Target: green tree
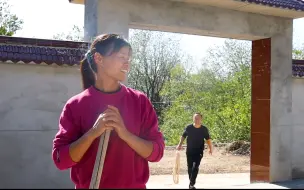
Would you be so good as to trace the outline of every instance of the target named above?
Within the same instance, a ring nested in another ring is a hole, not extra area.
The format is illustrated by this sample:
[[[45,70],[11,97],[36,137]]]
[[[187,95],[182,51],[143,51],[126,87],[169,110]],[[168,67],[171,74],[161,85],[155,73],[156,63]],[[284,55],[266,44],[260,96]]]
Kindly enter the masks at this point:
[[[18,30],[22,29],[23,21],[14,14],[11,13],[11,7],[6,0],[0,0],[0,35],[11,36],[13,36]]]
[[[54,35],[53,38],[53,39],[60,40],[77,41],[84,41],[84,29],[76,25],[74,25],[71,31],[59,33]]]
[[[179,47],[180,47],[180,39],[174,34],[170,34],[163,32],[140,30],[132,30],[130,34],[130,42],[132,46],[133,50],[133,60],[131,65],[131,69],[128,78],[128,84],[132,87],[145,93],[152,102],[157,113],[160,118],[163,109],[166,107],[165,99],[160,95],[160,93],[164,86],[165,82],[170,79],[170,72],[173,67],[178,64],[184,62],[184,58],[185,56]]]
[[[205,67],[195,74],[186,71],[186,69],[180,66],[175,67],[171,72],[171,77],[170,81],[166,83],[164,88],[161,94],[171,100],[171,106],[167,108],[164,114],[164,123],[161,127],[168,141],[168,144],[172,145],[177,143],[182,132],[185,126],[192,122],[192,116],[194,112],[201,112],[204,116],[204,123],[209,129],[214,141],[223,142],[229,142],[235,140],[250,140],[251,84],[251,54],[250,43],[231,40],[227,40],[223,46],[211,48],[208,52],[206,58],[202,60]]]
[[[295,48],[293,51],[293,59],[297,59],[302,60],[304,59],[304,44],[303,47],[298,49]]]

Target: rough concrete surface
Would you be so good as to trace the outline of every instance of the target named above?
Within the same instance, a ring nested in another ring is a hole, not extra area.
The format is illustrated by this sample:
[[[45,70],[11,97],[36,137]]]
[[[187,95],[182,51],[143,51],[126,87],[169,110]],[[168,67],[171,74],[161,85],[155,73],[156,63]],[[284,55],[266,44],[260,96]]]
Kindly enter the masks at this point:
[[[198,189],[204,188],[211,189],[270,189],[299,189],[304,188],[304,180],[296,180],[294,181],[275,184],[263,183],[256,183],[250,184],[250,173],[231,173],[229,174],[199,174],[197,178],[196,187]],[[179,184],[174,184],[173,181],[172,175],[157,175],[159,176],[153,175],[155,176],[151,176],[147,186],[148,189],[187,189],[189,181],[187,175],[179,175]]]

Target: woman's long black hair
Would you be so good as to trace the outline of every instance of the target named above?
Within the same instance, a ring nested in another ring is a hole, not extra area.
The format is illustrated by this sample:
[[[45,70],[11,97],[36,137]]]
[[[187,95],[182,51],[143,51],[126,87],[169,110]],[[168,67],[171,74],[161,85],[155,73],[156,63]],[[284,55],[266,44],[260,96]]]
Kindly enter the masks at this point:
[[[81,61],[80,66],[82,81],[83,91],[91,86],[95,85],[95,77],[94,72],[97,73],[97,69],[96,64],[94,60],[94,54],[97,52],[101,54],[103,56],[109,56],[120,51],[120,49],[127,46],[131,49],[131,45],[123,38],[116,34],[104,34],[106,35],[101,35],[95,38],[90,48],[86,54],[83,60]]]

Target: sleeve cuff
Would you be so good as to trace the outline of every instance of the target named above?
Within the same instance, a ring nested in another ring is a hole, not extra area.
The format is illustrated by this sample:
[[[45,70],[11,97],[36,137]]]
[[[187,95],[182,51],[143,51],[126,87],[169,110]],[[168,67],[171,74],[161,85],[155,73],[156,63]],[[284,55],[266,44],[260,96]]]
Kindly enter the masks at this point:
[[[153,162],[157,161],[159,156],[160,150],[160,148],[157,142],[152,142],[153,144],[153,149],[151,154],[146,159],[151,162]]]
[[[74,162],[71,158],[69,151],[69,149],[70,145],[66,145],[68,146],[65,146],[60,149],[59,150],[59,154],[57,151],[56,156],[57,156],[56,159],[57,164],[61,166],[61,168],[69,168],[77,164],[77,162]]]

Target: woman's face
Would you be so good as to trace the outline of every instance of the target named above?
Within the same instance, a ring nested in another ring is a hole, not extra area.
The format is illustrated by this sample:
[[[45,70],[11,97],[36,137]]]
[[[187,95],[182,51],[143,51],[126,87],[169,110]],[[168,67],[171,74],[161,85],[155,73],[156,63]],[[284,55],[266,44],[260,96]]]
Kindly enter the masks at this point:
[[[98,66],[98,73],[106,76],[118,81],[123,81],[126,79],[128,71],[129,71],[130,61],[131,57],[130,48],[126,46],[121,48],[120,51],[109,56],[104,57],[99,54],[96,54],[99,56],[94,58]]]

